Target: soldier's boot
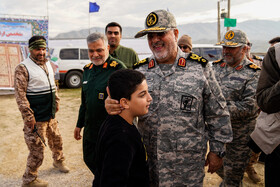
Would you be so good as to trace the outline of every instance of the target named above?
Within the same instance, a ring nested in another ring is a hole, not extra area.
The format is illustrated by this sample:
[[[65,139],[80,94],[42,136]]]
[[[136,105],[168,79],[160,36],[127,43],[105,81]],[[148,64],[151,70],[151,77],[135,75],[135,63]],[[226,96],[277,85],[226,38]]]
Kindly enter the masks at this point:
[[[64,173],[68,173],[70,170],[65,164],[62,160],[62,162],[56,161],[54,161],[53,164],[54,167],[60,169],[58,170]]]
[[[48,186],[48,182],[37,178],[31,182],[27,184],[23,184],[22,187],[47,187]]]
[[[249,178],[255,183],[257,183],[261,181],[261,179],[256,172],[253,166],[254,165],[248,165],[246,169],[246,172]]]

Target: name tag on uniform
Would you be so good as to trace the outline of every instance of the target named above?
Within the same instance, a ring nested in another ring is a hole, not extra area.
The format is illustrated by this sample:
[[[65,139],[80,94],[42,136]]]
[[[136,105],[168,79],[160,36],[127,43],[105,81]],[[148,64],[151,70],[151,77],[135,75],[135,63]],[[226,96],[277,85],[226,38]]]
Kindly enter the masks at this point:
[[[104,100],[104,93],[99,93],[98,95],[98,99],[103,100]]]

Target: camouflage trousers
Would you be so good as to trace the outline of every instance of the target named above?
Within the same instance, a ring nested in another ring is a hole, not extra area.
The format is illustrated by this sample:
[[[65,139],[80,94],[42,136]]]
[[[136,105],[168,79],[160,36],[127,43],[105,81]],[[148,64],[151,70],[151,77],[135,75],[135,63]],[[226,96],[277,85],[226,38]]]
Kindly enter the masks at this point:
[[[44,158],[44,150],[45,146],[41,140],[36,133],[32,132],[30,128],[26,125],[24,125],[24,130],[23,128],[25,141],[29,150],[29,154],[27,159],[27,163],[25,172],[23,176],[23,183],[26,184],[30,182],[31,182],[37,178],[38,172],[39,167],[41,166]],[[62,150],[62,138],[59,132],[58,123],[56,119],[51,119],[51,120],[44,122],[37,122],[36,125],[38,131],[37,131],[42,138],[45,143],[46,136],[48,140],[48,145],[52,152],[52,156],[55,162],[56,161],[64,161],[65,158],[64,158]]]
[[[247,145],[247,144],[249,140],[249,136],[253,130],[255,125],[255,121],[248,123],[241,123],[237,124],[232,123],[233,137],[233,141],[229,143],[226,144],[226,154],[223,160],[223,167],[221,168],[216,172],[223,180],[220,186],[233,187],[243,186],[242,185],[243,176],[248,163],[251,156],[251,150]]]

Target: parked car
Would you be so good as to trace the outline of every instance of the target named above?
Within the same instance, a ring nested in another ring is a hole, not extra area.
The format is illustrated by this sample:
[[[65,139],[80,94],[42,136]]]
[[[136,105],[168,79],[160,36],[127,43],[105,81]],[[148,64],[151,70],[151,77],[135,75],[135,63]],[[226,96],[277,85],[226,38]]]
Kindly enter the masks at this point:
[[[60,83],[65,84],[67,87],[72,88],[77,88],[81,87],[82,83],[82,81],[83,67],[90,62],[88,55],[88,49],[86,48],[65,47],[56,47],[50,50],[50,52],[52,57],[56,57],[59,59],[57,60],[58,64],[60,77]]]
[[[194,53],[198,55],[202,56],[211,62],[218,60],[222,58],[222,46],[209,44],[193,44],[192,51]]]

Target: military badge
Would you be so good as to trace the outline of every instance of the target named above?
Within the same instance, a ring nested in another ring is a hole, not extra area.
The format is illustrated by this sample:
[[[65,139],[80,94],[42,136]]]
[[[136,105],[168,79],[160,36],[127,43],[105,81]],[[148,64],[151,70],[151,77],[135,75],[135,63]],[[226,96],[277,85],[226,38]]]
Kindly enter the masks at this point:
[[[110,64],[111,67],[115,67],[119,64],[115,61],[112,61]]]
[[[103,68],[106,69],[108,65],[108,63],[106,61],[103,65]]]
[[[261,68],[255,64],[253,63],[251,63],[247,65],[249,68],[255,70],[255,71],[260,70],[261,70]]]
[[[98,99],[103,100],[104,100],[104,93],[99,93],[98,95]]]
[[[235,68],[235,69],[239,71],[240,70],[243,68],[243,65],[240,65]]]
[[[92,63],[89,68],[90,69],[92,69],[93,65]]]
[[[222,67],[222,68],[226,66],[226,63],[224,61],[221,65],[220,63],[220,67]]]
[[[147,16],[146,21],[146,23],[147,27],[151,27],[157,24],[158,20],[158,15],[156,13],[152,12]]]
[[[139,61],[133,65],[133,69],[135,69],[141,66],[142,65],[149,63],[148,62],[148,58],[144,59],[140,61]]]
[[[187,66],[186,65],[186,62],[185,58],[182,57],[178,59],[178,66],[183,67]]]
[[[206,65],[208,62],[208,60],[203,57],[198,55],[194,53],[190,53],[187,58],[187,60],[192,60],[197,62],[203,65],[203,66],[207,66]]]
[[[225,35],[225,39],[228,40],[229,40],[233,39],[235,34],[234,33],[233,31],[228,31]]]
[[[156,66],[155,65],[153,58],[149,63],[148,65],[148,69],[150,69]]]
[[[191,111],[194,98],[193,96],[187,95],[182,95],[181,100],[180,109],[185,112],[189,112]]]

